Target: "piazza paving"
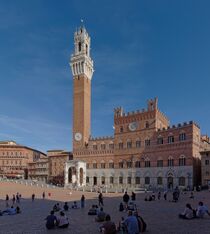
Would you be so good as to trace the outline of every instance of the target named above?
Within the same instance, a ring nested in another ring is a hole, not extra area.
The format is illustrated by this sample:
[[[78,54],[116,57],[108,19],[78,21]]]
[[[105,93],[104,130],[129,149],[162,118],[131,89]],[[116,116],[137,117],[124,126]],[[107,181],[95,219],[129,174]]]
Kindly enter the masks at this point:
[[[59,233],[84,234],[94,234],[99,233],[99,227],[101,224],[94,222],[94,216],[88,216],[87,214],[91,205],[98,203],[98,193],[91,193],[75,191],[71,191],[61,188],[45,188],[34,186],[28,186],[12,182],[0,182],[0,210],[4,210],[6,208],[5,203],[5,197],[7,193],[11,199],[12,195],[18,192],[22,195],[20,206],[23,213],[11,216],[0,216],[0,234],[35,234],[50,233],[55,234]],[[157,201],[146,202],[144,201],[145,193],[137,194],[136,204],[139,212],[146,222],[148,229],[146,233],[163,234],[163,233],[172,234],[178,233],[179,234],[210,233],[210,216],[206,216],[204,219],[182,220],[178,218],[178,214],[183,211],[186,203],[190,203],[195,209],[199,201],[203,201],[210,209],[210,192],[206,191],[195,192],[195,197],[193,200],[189,198],[189,194],[182,194],[178,203],[164,201],[162,196],[160,201],[156,200]],[[46,230],[45,225],[45,219],[55,203],[59,202],[62,208],[65,201],[69,202],[69,206],[74,201],[80,201],[81,195],[84,194],[86,198],[85,208],[75,210],[71,209],[66,213],[70,221],[70,225],[68,229],[64,229]],[[115,193],[111,194],[103,194],[104,198],[104,211],[110,214],[113,221],[117,224],[120,220],[122,216],[127,217],[126,212],[118,212],[119,203],[121,202],[123,194],[119,194]],[[31,195],[34,193],[36,197],[34,202],[31,201]],[[43,201],[42,197],[43,190],[45,191],[46,197]],[[171,200],[171,194],[168,195],[168,200]],[[50,193],[50,198],[47,194]]]

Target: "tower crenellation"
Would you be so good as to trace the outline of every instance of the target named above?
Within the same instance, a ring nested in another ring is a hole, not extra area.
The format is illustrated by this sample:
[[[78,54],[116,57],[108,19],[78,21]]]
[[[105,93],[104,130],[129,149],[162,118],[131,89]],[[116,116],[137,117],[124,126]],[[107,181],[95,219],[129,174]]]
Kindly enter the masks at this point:
[[[71,60],[70,64],[73,76],[74,79],[81,75],[85,75],[87,78],[91,80],[94,71],[93,66],[93,61],[90,56],[90,47],[91,41],[90,37],[87,32],[84,26],[83,26],[76,30],[76,31],[74,35],[74,54],[71,55]]]

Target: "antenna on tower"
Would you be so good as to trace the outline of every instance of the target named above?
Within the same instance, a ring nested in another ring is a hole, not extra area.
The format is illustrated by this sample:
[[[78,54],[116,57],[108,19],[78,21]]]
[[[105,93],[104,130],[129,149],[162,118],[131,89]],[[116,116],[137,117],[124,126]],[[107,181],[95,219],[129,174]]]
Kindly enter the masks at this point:
[[[85,20],[81,19],[80,18],[81,26],[84,27],[84,21]]]

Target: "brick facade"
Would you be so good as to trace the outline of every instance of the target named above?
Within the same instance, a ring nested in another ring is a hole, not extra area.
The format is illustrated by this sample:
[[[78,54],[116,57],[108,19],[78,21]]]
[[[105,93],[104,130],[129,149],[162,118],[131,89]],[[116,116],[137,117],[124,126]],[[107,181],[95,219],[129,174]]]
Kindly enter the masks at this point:
[[[127,188],[130,187],[152,187],[171,188],[176,186],[189,187],[200,184],[201,180],[199,169],[200,167],[200,157],[201,137],[200,128],[196,123],[192,121],[170,126],[168,118],[158,109],[158,102],[157,98],[148,100],[146,109],[125,113],[122,107],[119,107],[114,110],[114,136],[93,138],[91,136],[87,138],[86,132],[90,132],[90,126],[86,129],[90,122],[90,109],[91,83],[91,79],[86,79],[85,70],[81,69],[76,75],[72,68],[74,86],[73,111],[74,120],[73,127],[73,153],[74,159],[87,162],[87,176],[86,180],[87,184],[92,185]],[[83,59],[83,54],[74,53],[71,65],[76,60],[82,63]],[[75,138],[75,125],[86,139]],[[80,41],[80,37],[81,31],[76,31],[75,47]],[[78,85],[88,82],[89,86]],[[83,104],[88,102],[88,106]],[[78,95],[75,99],[75,93]],[[84,124],[88,122],[88,125]]]
[[[36,161],[40,159],[41,158],[46,158],[46,154],[43,153],[39,151],[25,146],[19,145],[16,142],[12,141],[3,141],[5,142],[0,142],[0,175],[5,177],[12,178],[23,178],[27,179],[28,177],[28,163],[31,163]]]

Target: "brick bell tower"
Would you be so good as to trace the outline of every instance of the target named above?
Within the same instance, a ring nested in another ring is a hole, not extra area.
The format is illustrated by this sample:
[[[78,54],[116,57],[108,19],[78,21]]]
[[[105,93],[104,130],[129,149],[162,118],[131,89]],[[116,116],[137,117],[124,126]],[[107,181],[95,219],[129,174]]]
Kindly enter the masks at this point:
[[[73,76],[73,151],[83,147],[87,144],[90,136],[91,122],[91,81],[94,70],[93,69],[93,62],[90,56],[90,38],[84,26],[81,26],[74,34],[74,52],[71,57],[70,65]]]

